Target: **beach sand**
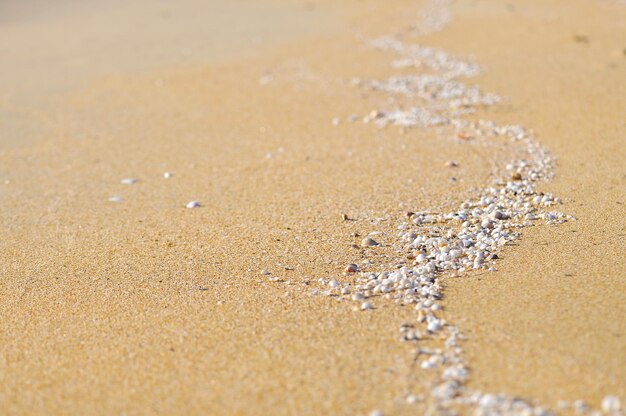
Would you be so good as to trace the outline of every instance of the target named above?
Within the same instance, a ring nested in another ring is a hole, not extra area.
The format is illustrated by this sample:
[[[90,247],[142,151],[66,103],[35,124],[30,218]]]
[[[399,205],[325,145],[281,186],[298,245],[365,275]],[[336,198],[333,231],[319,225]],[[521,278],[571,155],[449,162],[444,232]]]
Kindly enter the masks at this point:
[[[626,103],[626,58],[624,51],[626,8],[610,2],[545,2],[513,3],[511,8],[493,8],[484,1],[489,10],[465,8],[457,14],[459,25],[451,25],[449,35],[440,45],[461,50],[451,39],[463,35],[464,47],[489,69],[480,84],[509,96],[514,119],[538,132],[540,141],[553,151],[559,159],[555,180],[545,185],[545,190],[561,196],[565,203],[563,209],[577,217],[578,221],[555,227],[536,227],[525,232],[518,247],[507,247],[499,273],[450,282],[448,311],[466,321],[461,326],[469,330],[468,356],[475,369],[474,383],[481,388],[541,399],[545,403],[581,398],[597,404],[607,394],[626,396],[626,306],[623,301],[626,290],[624,254],[626,222],[624,203],[626,186],[626,124],[623,116]],[[498,43],[484,49],[491,36],[489,32],[499,34]],[[514,23],[520,15],[524,17],[524,26]]]
[[[404,401],[408,393],[425,393],[434,376],[417,368],[397,328],[415,315],[413,309],[377,301],[375,311],[353,311],[353,303],[312,294],[319,278],[351,279],[341,274],[346,265],[368,259],[380,265],[390,261],[397,225],[407,211],[455,206],[473,189],[489,181],[492,161],[507,155],[503,151],[440,138],[429,129],[377,128],[359,121],[385,99],[351,86],[351,79],[390,76],[389,57],[365,45],[367,40],[410,25],[418,18],[421,4],[401,0],[389,2],[302,3],[282,17],[302,20],[274,32],[264,26],[256,31],[274,34],[259,45],[240,40],[224,51],[193,54],[203,42],[191,32],[181,35],[193,39],[189,62],[162,58],[132,60],[135,49],[108,48],[74,78],[61,68],[51,87],[36,73],[20,71],[24,49],[15,41],[15,70],[4,72],[0,161],[0,297],[0,407],[10,414],[192,413],[203,414],[363,414],[378,408],[389,414],[418,414],[424,410]],[[458,2],[452,6],[453,21],[444,29],[419,40],[480,62],[486,72],[471,81],[506,98],[506,103],[488,111],[489,119],[528,126],[559,159],[555,179],[540,186],[564,199],[562,210],[579,218],[563,225],[530,227],[504,251],[496,273],[478,273],[446,281],[444,315],[463,329],[471,387],[533,399],[557,410],[557,401],[582,399],[597,407],[607,393],[626,398],[626,285],[623,280],[626,80],[626,8],[613,2],[530,1]],[[383,246],[372,250],[351,247],[374,230]],[[1,29],[13,34],[31,33],[45,21]],[[85,15],[77,12],[67,21],[80,23]],[[198,209],[184,208],[192,199],[201,202]],[[260,272],[265,269],[281,281],[273,282]],[[179,52],[180,44],[164,42],[165,47]],[[444,166],[450,160],[460,161],[457,170]],[[137,178],[135,185],[120,184],[123,178]],[[84,46],[68,54],[84,55]],[[54,53],[43,60],[52,66]]]

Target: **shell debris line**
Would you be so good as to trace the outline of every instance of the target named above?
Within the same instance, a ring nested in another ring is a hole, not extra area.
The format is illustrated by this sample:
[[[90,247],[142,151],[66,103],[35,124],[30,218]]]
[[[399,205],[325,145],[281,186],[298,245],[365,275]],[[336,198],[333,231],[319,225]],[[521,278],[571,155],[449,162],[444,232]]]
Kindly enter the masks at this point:
[[[435,380],[426,395],[410,394],[405,403],[426,406],[426,414],[529,415],[551,415],[555,412],[529,399],[478,391],[468,387],[467,382],[471,375],[462,347],[464,336],[458,327],[440,316],[443,288],[442,279],[482,270],[494,271],[501,249],[519,238],[523,229],[538,224],[555,225],[576,219],[556,209],[562,203],[559,198],[538,189],[540,182],[553,178],[556,159],[537,141],[533,132],[519,125],[499,125],[492,121],[470,118],[480,109],[497,105],[501,101],[497,95],[483,92],[478,86],[468,85],[463,80],[478,75],[482,69],[476,64],[451,56],[443,50],[405,42],[406,37],[404,33],[375,40],[370,45],[384,53],[393,55],[392,68],[417,71],[410,75],[394,76],[380,80],[353,79],[352,86],[385,95],[381,103],[398,102],[387,98],[398,96],[411,100],[410,106],[375,109],[361,121],[381,127],[392,125],[408,128],[428,128],[437,126],[444,139],[459,140],[469,146],[477,145],[506,147],[512,159],[507,161],[494,161],[493,180],[454,209],[446,211],[416,210],[397,220],[398,237],[391,243],[401,257],[387,259],[394,267],[372,270],[367,263],[360,267],[353,263],[344,268],[344,276],[355,276],[349,284],[319,279],[324,289],[314,292],[356,302],[355,310],[366,311],[374,309],[374,302],[412,306],[415,310],[415,321],[401,326],[402,340],[416,348],[415,361],[420,371],[436,372]],[[440,31],[451,18],[446,0],[432,0],[425,10],[424,25],[411,28],[408,33],[419,35]],[[582,414],[622,415],[621,403],[617,397],[608,396],[593,410],[584,401],[563,404]],[[360,248],[367,249],[380,245],[369,235],[361,241]],[[439,348],[426,348],[421,346],[424,341],[439,343]],[[460,164],[450,160],[444,167],[455,168]],[[370,414],[383,414],[377,409]]]

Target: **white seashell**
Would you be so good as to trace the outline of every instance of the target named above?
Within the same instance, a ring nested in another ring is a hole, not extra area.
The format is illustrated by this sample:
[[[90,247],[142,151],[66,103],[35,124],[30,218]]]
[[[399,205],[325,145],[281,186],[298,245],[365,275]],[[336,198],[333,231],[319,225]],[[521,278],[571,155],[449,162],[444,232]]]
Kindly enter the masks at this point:
[[[364,295],[361,293],[356,293],[352,295],[352,300],[356,301],[365,299],[364,298]]]
[[[361,246],[366,247],[377,246],[380,244],[372,238],[371,237],[367,237],[363,239],[361,243]]]
[[[614,413],[620,412],[621,408],[621,404],[620,399],[616,396],[610,396],[610,395],[604,397],[601,403],[601,407],[604,412],[609,414]]]
[[[479,404],[482,408],[483,407],[489,408],[494,407],[497,405],[498,401],[497,397],[491,394],[484,394],[480,399]]]
[[[406,401],[407,404],[414,404],[422,401],[425,399],[422,397],[414,394],[410,394],[412,395],[407,396]]]
[[[441,329],[441,325],[439,321],[437,320],[432,320],[428,322],[427,326],[427,330],[431,332],[435,332]]]
[[[573,404],[573,408],[575,409],[577,413],[585,413],[588,409],[588,407],[586,403],[582,400],[575,400]]]
[[[363,310],[369,310],[374,309],[374,307],[372,303],[368,301],[362,303],[360,309]]]

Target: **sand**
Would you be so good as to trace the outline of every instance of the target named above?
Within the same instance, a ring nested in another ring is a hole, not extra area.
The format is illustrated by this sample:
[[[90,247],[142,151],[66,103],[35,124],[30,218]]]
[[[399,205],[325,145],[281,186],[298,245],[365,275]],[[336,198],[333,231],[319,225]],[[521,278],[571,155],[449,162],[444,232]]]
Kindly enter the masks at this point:
[[[369,231],[383,231],[382,243],[391,243],[398,220],[406,211],[458,204],[470,188],[483,185],[491,173],[488,161],[500,156],[496,150],[476,150],[463,143],[444,141],[425,130],[379,129],[345,120],[351,113],[365,115],[383,99],[350,87],[351,77],[390,76],[389,57],[364,46],[363,41],[413,23],[421,5],[398,0],[381,6],[373,2],[317,3],[298,31],[290,25],[271,40],[237,53],[205,53],[185,63],[157,58],[140,68],[129,51],[105,50],[112,58],[109,68],[90,63],[79,81],[49,81],[54,88],[15,88],[38,78],[25,70],[8,79],[2,101],[1,181],[0,282],[0,406],[12,414],[84,413],[319,414],[364,414],[377,407],[393,415],[416,412],[402,400],[410,392],[423,392],[431,376],[414,367],[407,346],[399,342],[398,326],[413,316],[411,309],[381,303],[371,312],[354,312],[350,303],[310,294],[319,276],[347,280],[341,273],[346,264],[368,258],[383,264],[390,249],[374,255],[350,247]],[[445,312],[469,337],[464,345],[472,372],[471,387],[522,396],[555,408],[558,400],[585,399],[596,406],[606,393],[626,397],[625,322],[623,267],[624,205],[624,126],[626,61],[620,41],[626,37],[626,9],[612,2],[533,1],[460,3],[453,5],[454,21],[444,30],[424,38],[424,42],[476,60],[487,68],[476,83],[509,99],[507,104],[489,112],[489,118],[531,126],[560,160],[555,180],[542,186],[564,199],[563,210],[579,218],[575,223],[527,228],[518,244],[507,248],[497,272],[447,280]],[[461,161],[453,183],[447,160]],[[262,268],[293,284],[270,282]],[[203,206],[189,211],[184,204],[197,199]],[[140,179],[134,186],[119,183],[128,176]],[[77,12],[68,21],[81,23],[85,17]]]
[[[552,1],[550,5],[514,3],[512,11],[491,8],[491,15],[480,17],[481,9],[459,11],[459,26],[451,26],[450,38],[463,34],[466,43],[462,45],[490,69],[480,84],[492,90],[503,91],[511,98],[511,114],[524,125],[533,127],[539,134],[539,139],[559,157],[556,179],[544,188],[565,200],[563,209],[577,217],[579,221],[554,228],[540,226],[525,233],[519,247],[508,248],[499,273],[451,283],[448,307],[449,313],[467,319],[461,326],[473,329],[467,335],[480,342],[467,342],[469,358],[475,369],[474,383],[484,389],[500,390],[553,403],[560,399],[573,400],[578,397],[597,404],[605,394],[626,395],[626,319],[624,268],[624,192],[626,144],[623,113],[626,106],[626,56],[623,52],[626,9],[609,2],[564,4]],[[489,32],[500,34],[499,44],[485,50],[481,47],[490,37]],[[527,15],[524,28],[513,24],[517,14]],[[484,345],[491,345],[506,353],[484,353]],[[455,48],[454,42],[442,40],[441,46]],[[467,16],[469,21],[463,26],[461,16]]]

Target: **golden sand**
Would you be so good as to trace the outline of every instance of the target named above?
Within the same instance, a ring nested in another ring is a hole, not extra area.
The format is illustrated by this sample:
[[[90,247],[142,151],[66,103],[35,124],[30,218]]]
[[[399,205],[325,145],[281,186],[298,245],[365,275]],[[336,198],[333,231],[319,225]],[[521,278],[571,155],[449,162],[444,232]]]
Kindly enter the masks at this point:
[[[495,120],[516,120],[535,129],[541,141],[560,158],[555,180],[545,185],[545,190],[564,198],[564,210],[576,216],[578,221],[557,227],[537,227],[525,232],[519,246],[508,247],[498,273],[450,283],[447,305],[449,314],[465,318],[459,325],[469,330],[468,357],[474,369],[473,384],[478,388],[535,398],[554,406],[558,400],[584,399],[597,407],[604,394],[626,395],[626,305],[623,301],[626,290],[624,267],[626,133],[623,114],[626,106],[626,56],[623,51],[626,37],[626,8],[611,2],[515,2],[511,8],[490,8],[489,15],[482,9],[458,8],[457,23],[452,25],[440,45],[475,55],[489,70],[480,81],[481,85],[510,97],[511,109]],[[452,40],[463,35],[464,43],[461,47]],[[498,42],[490,42],[493,33],[498,33]],[[515,24],[522,15],[524,24]]]
[[[386,129],[345,121],[350,114],[366,115],[382,98],[350,87],[351,77],[390,76],[389,58],[365,46],[363,41],[411,23],[420,5],[397,0],[384,5],[347,3],[337,10],[324,3],[335,20],[324,31],[250,56],[229,56],[209,65],[164,63],[147,71],[106,71],[84,85],[71,86],[37,111],[20,110],[21,122],[4,131],[30,136],[28,144],[8,145],[1,151],[0,258],[0,407],[13,414],[51,413],[364,414],[377,407],[395,415],[416,411],[402,400],[407,393],[423,391],[430,377],[414,367],[406,346],[399,342],[398,326],[414,315],[411,310],[381,303],[374,313],[353,312],[350,304],[311,294],[307,281],[340,275],[346,264],[363,260],[365,253],[350,246],[372,230],[392,233],[404,212],[458,203],[470,188],[484,185],[489,175],[488,160],[500,156],[493,150],[470,153],[462,143],[445,142],[427,131]],[[623,271],[624,205],[624,120],[626,101],[625,9],[610,2],[535,1],[455,3],[451,26],[423,40],[463,56],[473,55],[488,70],[475,82],[509,99],[508,104],[490,113],[489,118],[528,125],[560,159],[555,181],[541,186],[564,199],[564,210],[580,220],[556,227],[540,226],[525,231],[519,243],[506,249],[497,272],[448,281],[444,308],[470,338],[464,345],[472,371],[471,387],[536,399],[554,408],[558,400],[585,399],[596,406],[606,393],[626,397],[626,330]],[[458,181],[451,183],[447,160],[459,160]],[[265,268],[292,285],[270,283],[260,270]],[[184,204],[197,199],[203,207],[189,211]],[[127,176],[140,179],[132,186],[119,184]],[[6,97],[0,104],[4,112],[13,101]],[[114,194],[123,198],[119,204],[107,200]],[[371,260],[384,262],[384,250]]]

